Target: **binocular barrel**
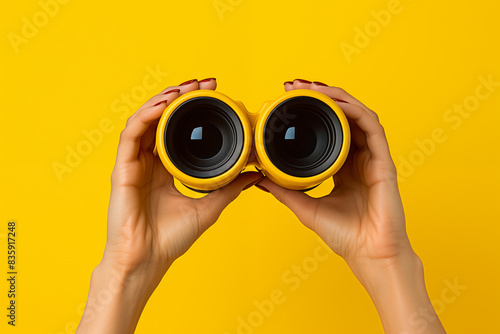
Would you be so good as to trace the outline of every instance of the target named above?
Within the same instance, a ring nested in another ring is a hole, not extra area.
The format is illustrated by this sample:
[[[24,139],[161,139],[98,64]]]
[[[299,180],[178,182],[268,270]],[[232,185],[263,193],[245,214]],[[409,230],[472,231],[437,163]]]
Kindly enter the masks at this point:
[[[257,113],[249,113],[242,103],[231,99],[222,93],[210,90],[197,90],[182,95],[167,107],[159,122],[156,135],[156,146],[161,160],[167,170],[186,186],[194,190],[206,192],[220,188],[232,181],[246,168],[253,165],[272,181],[286,188],[297,190],[306,190],[314,187],[337,172],[346,159],[350,144],[350,134],[348,122],[342,110],[332,99],[321,93],[310,90],[292,90],[273,101],[267,101]],[[254,143],[256,162],[247,161]]]

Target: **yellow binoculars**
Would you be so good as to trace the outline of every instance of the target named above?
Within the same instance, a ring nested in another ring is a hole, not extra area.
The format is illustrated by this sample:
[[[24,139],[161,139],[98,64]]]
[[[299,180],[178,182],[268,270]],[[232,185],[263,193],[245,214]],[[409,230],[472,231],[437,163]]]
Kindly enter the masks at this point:
[[[241,102],[233,100],[222,93],[210,90],[197,90],[181,95],[166,108],[158,124],[156,135],[156,148],[161,161],[170,174],[190,189],[200,192],[209,192],[227,185],[246,169],[252,166],[278,185],[289,189],[306,191],[313,188],[337,172],[346,160],[350,145],[350,133],[348,121],[341,108],[329,97],[317,91],[301,89],[289,91],[275,100],[266,102],[257,113],[248,112]],[[257,162],[248,162],[253,143]]]

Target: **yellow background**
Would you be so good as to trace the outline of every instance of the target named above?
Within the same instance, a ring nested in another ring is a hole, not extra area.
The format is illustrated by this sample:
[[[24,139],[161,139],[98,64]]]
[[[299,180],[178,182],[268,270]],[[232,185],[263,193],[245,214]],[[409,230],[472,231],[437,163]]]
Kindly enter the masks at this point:
[[[0,224],[2,278],[7,270],[5,239],[9,219],[18,222],[18,326],[12,328],[6,324],[7,283],[3,277],[0,283],[1,333],[73,333],[86,298],[91,271],[100,260],[105,242],[106,218],[110,181],[119,134],[125,123],[122,113],[131,114],[147,97],[117,113],[112,103],[120,103],[121,95],[140,92],[149,67],[170,73],[146,92],[148,97],[166,87],[194,78],[217,77],[219,90],[255,111],[263,101],[280,96],[283,81],[299,78],[321,81],[344,88],[377,112],[386,129],[394,159],[417,157],[415,140],[429,139],[434,128],[442,128],[447,137],[401,185],[410,239],[424,263],[429,294],[441,307],[439,314],[449,333],[491,333],[499,331],[500,265],[499,158],[500,87],[496,87],[455,130],[444,118],[448,109],[472,99],[481,77],[500,82],[500,5],[494,1],[460,1],[400,0],[400,12],[392,15],[389,23],[377,30],[373,13],[388,9],[391,1],[317,1],[221,0],[227,11],[218,14],[213,0],[187,1],[69,1],[44,23],[38,0],[4,2],[0,17],[0,99],[1,191]],[[237,333],[238,317],[245,319],[256,310],[254,302],[270,298],[271,290],[282,290],[286,299],[252,333],[382,333],[382,328],[370,299],[343,261],[335,254],[319,264],[294,292],[281,277],[294,266],[312,257],[320,241],[271,196],[252,187],[227,208],[217,223],[173,266],[147,304],[136,333]],[[97,129],[102,119],[111,119],[113,130],[59,182],[51,164],[65,162],[68,146],[74,149],[86,139],[81,131]],[[369,42],[348,60],[339,47],[346,44],[355,45],[356,29],[364,30],[371,27]],[[41,27],[15,49],[8,37],[21,36],[25,19],[33,23],[34,15]],[[442,293],[456,278],[466,289],[444,304]]]

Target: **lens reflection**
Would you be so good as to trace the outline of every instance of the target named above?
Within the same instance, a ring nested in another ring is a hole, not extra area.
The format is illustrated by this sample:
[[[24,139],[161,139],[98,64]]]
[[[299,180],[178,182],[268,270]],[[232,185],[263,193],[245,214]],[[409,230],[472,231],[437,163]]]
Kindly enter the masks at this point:
[[[222,148],[223,138],[221,133],[216,127],[211,124],[207,124],[202,126],[197,126],[191,131],[190,138],[187,138],[189,152],[196,157],[200,159],[206,159],[214,157]]]
[[[276,144],[283,148],[285,154],[297,159],[304,159],[308,157],[313,153],[316,146],[317,139],[315,134],[313,130],[310,126],[297,124],[297,125],[288,128],[285,133],[284,138],[278,139],[279,143]]]

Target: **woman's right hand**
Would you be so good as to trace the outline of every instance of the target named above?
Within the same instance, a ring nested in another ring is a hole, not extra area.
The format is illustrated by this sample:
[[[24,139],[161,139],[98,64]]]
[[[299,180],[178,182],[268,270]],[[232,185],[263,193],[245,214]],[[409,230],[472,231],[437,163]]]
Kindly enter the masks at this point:
[[[312,89],[325,94],[335,100],[347,116],[351,128],[352,143],[348,157],[344,165],[334,177],[335,187],[329,195],[318,199],[312,198],[302,192],[289,190],[279,187],[266,178],[257,184],[266,188],[279,200],[291,209],[303,224],[318,234],[333,251],[342,257],[349,263],[366,260],[390,259],[412,252],[405,228],[405,218],[402,204],[398,189],[396,168],[391,158],[384,130],[375,113],[349,94],[340,88],[324,86],[322,84],[308,83],[303,80],[297,80],[285,84],[285,90],[300,89]]]
[[[334,177],[334,188],[329,195],[315,199],[300,191],[289,190],[281,187],[266,178],[258,183],[257,187],[266,189],[281,202],[291,209],[304,225],[318,234],[333,251],[343,257],[355,275],[365,287],[372,298],[381,316],[386,332],[398,332],[405,330],[413,333],[410,319],[419,307],[431,308],[436,320],[424,333],[443,333],[444,331],[431,305],[425,289],[422,266],[419,258],[413,251],[406,233],[404,211],[398,188],[396,168],[391,157],[385,133],[376,113],[342,89],[316,82],[312,83],[305,80],[295,80],[285,83],[285,90],[300,89],[310,89],[323,93],[336,101],[347,116],[350,126],[352,141],[348,157],[344,165]],[[427,331],[432,327],[436,331]]]

